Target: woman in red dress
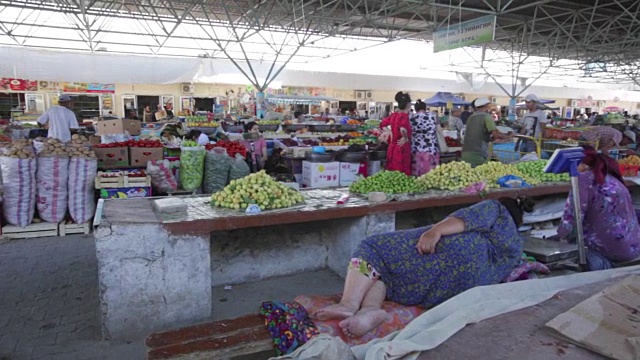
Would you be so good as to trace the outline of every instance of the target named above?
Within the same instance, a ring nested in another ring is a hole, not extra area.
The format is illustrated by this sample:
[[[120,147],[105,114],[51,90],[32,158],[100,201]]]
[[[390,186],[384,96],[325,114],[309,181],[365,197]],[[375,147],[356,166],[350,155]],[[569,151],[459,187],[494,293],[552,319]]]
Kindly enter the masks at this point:
[[[411,107],[411,99],[408,93],[398,92],[394,98],[398,104],[398,110],[389,117],[383,120],[380,126],[383,131],[387,132],[390,136],[388,140],[389,146],[387,152],[385,169],[391,171],[398,171],[403,172],[408,175],[411,175],[411,161],[412,157],[411,144],[411,126],[408,113]]]

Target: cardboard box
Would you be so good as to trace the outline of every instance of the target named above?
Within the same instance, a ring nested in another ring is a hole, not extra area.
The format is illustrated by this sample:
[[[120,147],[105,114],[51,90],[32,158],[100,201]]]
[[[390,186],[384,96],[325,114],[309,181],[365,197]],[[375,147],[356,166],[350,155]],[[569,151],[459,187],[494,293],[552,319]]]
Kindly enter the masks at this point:
[[[360,163],[354,163],[340,162],[340,167],[339,186],[348,186],[352,184],[357,178],[360,167]]]
[[[303,187],[311,188],[315,188],[338,187],[340,183],[339,179],[340,173],[340,162],[318,163],[305,161],[303,162],[302,177]]]
[[[89,143],[92,145],[96,145],[101,144],[101,137],[99,136],[95,136],[91,135],[93,136],[89,136]]]
[[[134,147],[129,148],[130,160],[130,166],[142,166],[146,167],[148,161],[158,161],[163,160],[164,156],[164,148],[154,148]]]
[[[130,187],[128,188],[119,188],[101,189],[100,194],[101,198],[106,199],[124,199],[133,198],[152,197],[152,192],[151,187]]]
[[[116,119],[114,120],[102,120],[95,123],[94,126],[98,134],[102,135],[117,134],[123,134],[126,132],[133,136],[137,136],[141,134],[141,122],[137,120],[123,119]]]
[[[128,147],[119,147],[117,148],[95,148],[93,149],[98,159],[98,167],[105,169],[112,168],[125,167],[129,166],[129,154]]]

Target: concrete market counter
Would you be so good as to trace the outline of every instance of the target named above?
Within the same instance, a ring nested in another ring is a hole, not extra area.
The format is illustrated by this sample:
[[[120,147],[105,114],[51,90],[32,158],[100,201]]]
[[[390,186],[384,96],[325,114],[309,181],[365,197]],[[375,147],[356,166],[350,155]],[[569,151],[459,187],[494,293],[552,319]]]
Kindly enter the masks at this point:
[[[234,284],[326,268],[344,276],[347,262],[356,246],[367,236],[396,230],[396,222],[409,216],[409,211],[427,209],[428,213],[445,217],[453,206],[462,206],[500,197],[566,195],[569,190],[569,184],[552,184],[525,189],[493,190],[483,198],[476,194],[465,194],[458,192],[432,192],[420,195],[399,197],[395,200],[382,203],[371,203],[362,197],[352,196],[346,205],[337,205],[336,201],[348,189],[302,190],[307,204],[298,207],[247,215],[242,212],[211,207],[208,196],[184,196],[188,209],[184,215],[154,214],[151,199],[105,200],[95,237],[99,272],[99,285],[103,338],[127,339],[145,336],[150,332],[187,325],[210,318],[212,306],[212,286]],[[422,212],[415,223],[421,226],[429,224]]]

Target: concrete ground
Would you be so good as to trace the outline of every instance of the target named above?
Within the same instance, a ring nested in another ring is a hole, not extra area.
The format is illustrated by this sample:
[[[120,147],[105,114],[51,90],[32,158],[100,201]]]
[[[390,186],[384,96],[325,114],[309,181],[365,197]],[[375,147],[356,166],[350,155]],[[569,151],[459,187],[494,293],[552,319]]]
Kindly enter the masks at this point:
[[[63,237],[17,240],[0,244],[0,360],[43,359],[52,360],[145,359],[145,346],[140,338],[124,342],[113,342],[101,341],[98,294],[97,265],[93,236],[68,236]],[[308,293],[323,294],[334,294],[342,291],[343,280],[330,271],[325,270],[235,286],[228,290],[221,287],[213,289],[212,320],[231,318],[257,311],[262,300],[292,300],[302,288]],[[264,358],[259,356],[252,359]]]
[[[65,237],[19,240],[0,244],[0,360],[39,359],[55,360],[130,359],[145,359],[145,348],[141,338],[122,342],[101,341],[95,245],[91,236],[69,236]],[[481,359],[536,359],[543,358],[580,359],[600,359],[596,354],[555,341],[544,329],[544,323],[601,289],[596,286],[590,291],[578,291],[559,298],[567,301],[557,301],[533,307],[467,327],[436,349],[420,355],[419,359],[458,359],[474,357]],[[343,280],[329,270],[324,270],[234,286],[226,290],[224,286],[213,289],[212,320],[231,318],[257,311],[262,300],[290,300],[302,292],[309,294],[334,294],[342,291]],[[267,359],[273,353],[262,353],[240,358],[244,360]]]

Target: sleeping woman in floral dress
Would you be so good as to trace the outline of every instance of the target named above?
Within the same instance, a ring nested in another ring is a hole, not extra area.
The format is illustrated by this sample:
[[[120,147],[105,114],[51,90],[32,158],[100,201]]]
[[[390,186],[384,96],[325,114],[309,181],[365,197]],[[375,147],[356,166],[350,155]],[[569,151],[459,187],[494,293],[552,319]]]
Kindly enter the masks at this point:
[[[457,211],[436,225],[370,236],[359,244],[349,263],[341,302],[321,309],[310,315],[315,319],[322,320],[340,319],[340,328],[347,336],[359,337],[377,327],[385,321],[388,315],[381,307],[385,299],[402,305],[432,307],[464,291],[477,286],[499,283],[520,263],[523,246],[523,240],[518,231],[518,226],[522,223],[523,211],[529,212],[534,208],[531,200],[503,198],[499,200],[487,200]]]

